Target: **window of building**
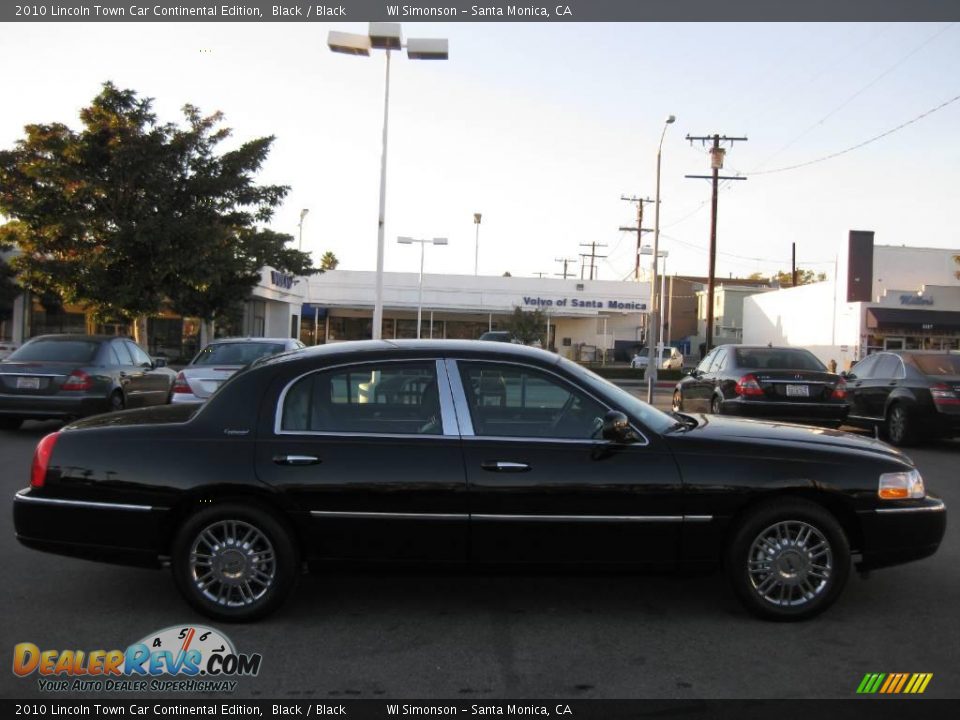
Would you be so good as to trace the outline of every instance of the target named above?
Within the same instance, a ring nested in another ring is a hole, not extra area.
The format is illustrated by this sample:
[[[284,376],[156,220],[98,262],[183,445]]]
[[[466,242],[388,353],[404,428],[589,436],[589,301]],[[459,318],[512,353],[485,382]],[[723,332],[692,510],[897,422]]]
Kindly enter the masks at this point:
[[[358,340],[372,339],[372,318],[331,317],[329,328],[329,339],[335,341]],[[388,323],[384,322],[385,331]]]
[[[606,408],[558,378],[527,368],[489,363],[459,362],[461,374],[466,393],[475,434],[479,436],[555,438],[560,439],[595,439],[600,437]]]
[[[286,394],[283,407],[281,429],[287,431],[437,435],[443,433],[435,362],[405,362],[400,363],[367,364],[312,374],[297,381]]]

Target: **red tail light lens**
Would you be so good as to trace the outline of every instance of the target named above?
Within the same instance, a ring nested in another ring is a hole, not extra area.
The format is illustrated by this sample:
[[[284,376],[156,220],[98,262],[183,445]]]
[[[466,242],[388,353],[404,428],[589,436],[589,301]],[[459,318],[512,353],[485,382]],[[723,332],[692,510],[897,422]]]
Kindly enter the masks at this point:
[[[960,400],[951,387],[942,383],[931,386],[931,395],[936,406],[955,406],[960,405]]]
[[[835,399],[841,400],[846,398],[847,394],[844,381],[840,381],[835,387],[832,392],[831,397]]]
[[[763,396],[764,392],[757,379],[753,374],[746,374],[737,381],[735,388],[735,392],[741,396]]]
[[[179,372],[176,377],[175,381],[172,388],[172,392],[178,394],[191,393],[192,391],[183,373],[184,372]]]
[[[40,488],[44,486],[45,480],[54,446],[60,432],[54,432],[43,437],[36,447],[31,468],[31,487]]]
[[[93,380],[88,374],[81,370],[74,370],[67,378],[61,389],[71,391],[84,391],[92,389],[93,385]]]

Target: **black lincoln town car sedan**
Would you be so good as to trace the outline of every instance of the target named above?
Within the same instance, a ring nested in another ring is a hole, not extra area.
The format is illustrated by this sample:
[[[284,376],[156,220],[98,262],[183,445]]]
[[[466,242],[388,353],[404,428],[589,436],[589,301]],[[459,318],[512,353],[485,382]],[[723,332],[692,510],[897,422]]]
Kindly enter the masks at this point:
[[[927,494],[921,476],[908,457],[882,442],[829,430],[708,415],[664,414],[572,362],[541,350],[504,343],[444,341],[363,341],[293,351],[260,361],[230,378],[205,404],[123,411],[80,420],[39,441],[29,486],[14,497],[16,537],[27,547],[96,560],[170,568],[180,592],[195,609],[221,620],[254,620],[276,609],[290,592],[304,562],[323,568],[323,561],[368,561],[656,566],[722,563],[736,593],[750,611],[771,619],[803,619],[826,609],[841,592],[852,565],[869,569],[920,559],[935,552],[945,531],[945,503]]]

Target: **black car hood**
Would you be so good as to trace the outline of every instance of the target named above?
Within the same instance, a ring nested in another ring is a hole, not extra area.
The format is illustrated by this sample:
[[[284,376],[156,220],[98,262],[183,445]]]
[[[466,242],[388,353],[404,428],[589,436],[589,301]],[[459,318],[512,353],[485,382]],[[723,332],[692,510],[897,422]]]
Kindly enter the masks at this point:
[[[63,430],[74,430],[107,427],[130,426],[175,423],[182,423],[188,421],[203,406],[198,403],[184,403],[173,405],[166,405],[108,413],[94,416],[76,421],[65,426]]]
[[[913,466],[912,460],[898,449],[873,438],[832,429],[807,426],[789,423],[736,418],[713,415],[687,415],[698,422],[695,428],[669,434],[671,439],[676,438],[679,442],[700,440],[710,443],[751,444],[766,446],[791,447],[799,451],[831,451],[868,453],[874,457],[878,455]]]

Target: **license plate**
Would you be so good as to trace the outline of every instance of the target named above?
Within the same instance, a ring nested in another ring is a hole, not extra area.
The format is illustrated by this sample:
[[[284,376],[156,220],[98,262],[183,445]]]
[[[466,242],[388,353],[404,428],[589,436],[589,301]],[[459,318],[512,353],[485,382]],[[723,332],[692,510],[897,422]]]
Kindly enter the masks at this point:
[[[36,377],[18,377],[16,387],[19,389],[39,389],[40,385],[40,378]]]
[[[786,395],[789,397],[809,397],[809,387],[806,385],[792,385],[788,384],[786,387]]]

